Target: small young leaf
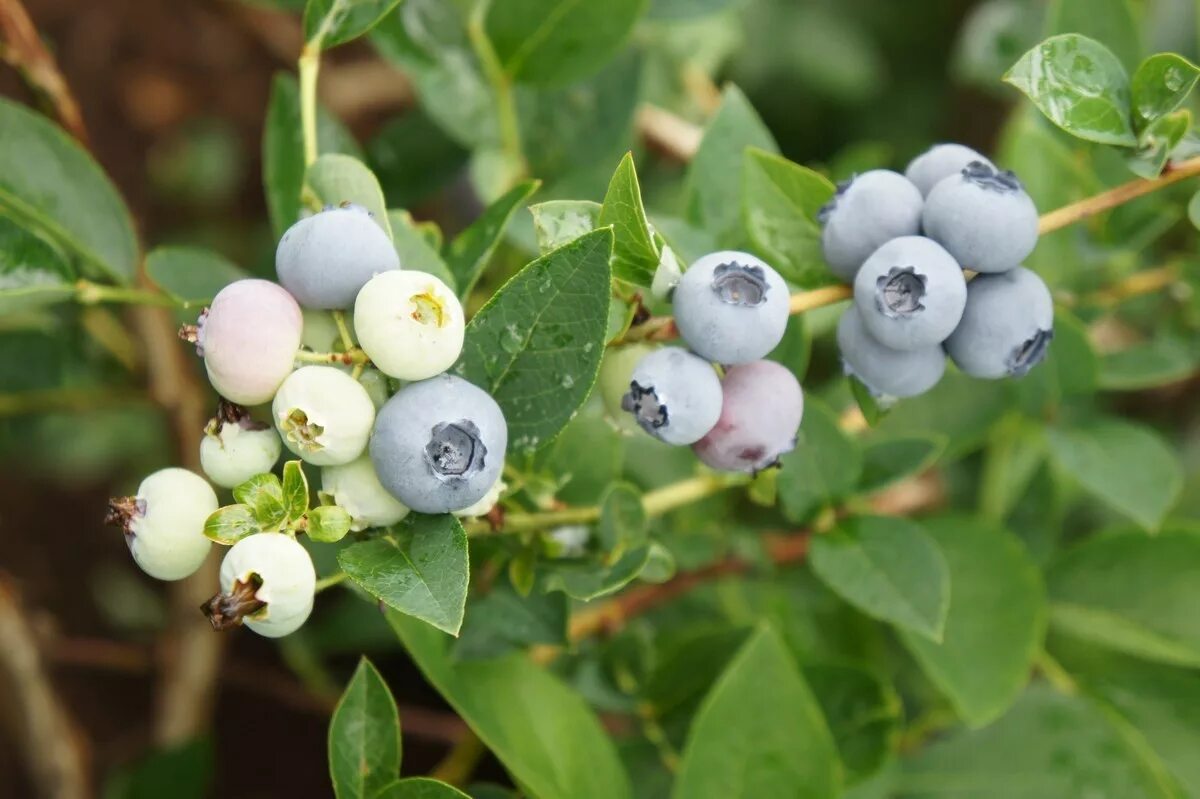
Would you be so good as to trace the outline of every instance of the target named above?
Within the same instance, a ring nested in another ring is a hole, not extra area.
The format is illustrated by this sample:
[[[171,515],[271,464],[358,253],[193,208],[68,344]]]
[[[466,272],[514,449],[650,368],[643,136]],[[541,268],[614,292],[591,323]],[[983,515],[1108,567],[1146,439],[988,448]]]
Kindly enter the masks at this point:
[[[1120,62],[1104,45],[1092,39],[1075,34],[1062,34],[1045,40],[1026,53],[1004,76],[1004,80],[1026,94],[1050,121],[1076,137],[1099,143],[1130,147],[1137,145],[1130,116],[1130,90],[1128,76]]]
[[[566,244],[596,228],[602,208],[600,204],[592,201],[554,200],[530,205],[528,209],[532,215],[539,251],[543,255]]]
[[[814,573],[836,593],[868,615],[910,630],[935,641],[941,640],[951,589],[947,564],[937,544],[919,524],[905,519],[865,516],[846,520],[828,533],[814,537],[810,546],[810,560]]]
[[[246,537],[263,531],[252,510],[248,505],[236,504],[220,508],[207,518],[204,529],[204,535],[215,542],[226,545],[231,545]]]
[[[340,506],[334,505],[321,505],[308,511],[306,532],[313,541],[332,543],[339,541],[349,532],[352,521],[350,513]]]
[[[407,211],[393,209],[388,211],[388,217],[393,236],[393,245],[399,256],[402,269],[426,272],[439,278],[453,291],[457,286],[456,278],[437,250],[418,226]]]
[[[652,545],[644,545],[627,551],[615,563],[609,564],[598,561],[573,559],[540,563],[538,587],[543,591],[562,591],[574,599],[589,601],[614,593],[624,587],[641,574],[648,564]]]
[[[489,300],[467,326],[463,354],[454,371],[491,394],[503,409],[508,426],[509,448],[513,453],[532,450],[551,442],[585,401],[596,378],[604,348],[611,289],[610,257],[612,245],[611,228],[591,232],[527,265]]]
[[[816,218],[818,211],[834,194],[834,185],[823,175],[776,155],[754,148],[747,148],[744,155],[743,178],[743,213],[747,233],[755,248],[790,282],[803,287],[817,286],[831,282],[832,276],[824,260],[821,247],[821,230]]]
[[[322,49],[328,49],[362,36],[369,31],[385,16],[395,9],[401,0],[308,0],[304,14],[305,41]]]
[[[293,460],[285,463],[283,469],[282,489],[283,493],[283,502],[288,520],[294,521],[303,517],[308,510],[310,499],[308,482],[299,460]]]
[[[256,475],[233,489],[233,496],[239,502],[249,507],[260,527],[265,530],[277,529],[288,517],[285,505],[283,488],[279,478],[270,473]]]
[[[632,154],[626,153],[617,168],[609,184],[596,226],[614,226],[614,256],[613,269],[614,277],[645,287],[650,286],[659,263],[659,252],[651,237]]]
[[[615,483],[606,491],[601,500],[601,515],[598,527],[598,537],[605,549],[612,553],[621,553],[644,543],[646,539],[646,514],[642,503],[641,492],[630,483]]]
[[[450,785],[432,778],[414,777],[392,782],[373,795],[371,799],[471,799],[471,797]]]
[[[145,269],[148,277],[165,293],[173,298],[184,308],[197,308],[208,304],[217,293],[228,284],[247,277],[247,273],[217,253],[210,250],[190,247],[159,247],[146,254]]]
[[[866,384],[853,375],[848,375],[846,379],[852,395],[868,426],[873,427],[879,423],[887,414],[891,408],[885,407]]]
[[[1160,175],[1172,153],[1191,130],[1192,116],[1190,110],[1184,109],[1158,118],[1149,123],[1139,136],[1137,149],[1127,155],[1126,162],[1131,170],[1137,175],[1146,179],[1153,179]]]
[[[377,796],[380,790],[394,781],[398,775],[401,761],[401,735],[399,715],[393,696],[382,677],[370,661],[363,657],[334,710],[328,730],[328,750],[329,768],[335,794],[338,799],[364,799]]]
[[[1200,68],[1176,53],[1160,53],[1151,56],[1141,63],[1134,74],[1131,83],[1131,92],[1135,123],[1141,128],[1178,109],[1186,100],[1200,78]]]
[[[459,297],[465,301],[487,266],[512,216],[537,190],[540,185],[539,181],[525,181],[515,186],[495,201],[468,227],[456,236],[446,249],[445,260],[457,283]]]
[[[415,513],[408,516],[395,534],[349,545],[338,552],[338,563],[355,583],[390,607],[420,619],[452,635],[457,635],[462,623],[469,576],[467,538],[462,526],[452,515],[429,516]]]
[[[304,182],[304,190],[318,206],[336,205],[352,203],[365,207],[372,215],[372,219],[392,238],[385,200],[377,179],[367,166],[353,156],[333,153],[320,156],[306,171]]]

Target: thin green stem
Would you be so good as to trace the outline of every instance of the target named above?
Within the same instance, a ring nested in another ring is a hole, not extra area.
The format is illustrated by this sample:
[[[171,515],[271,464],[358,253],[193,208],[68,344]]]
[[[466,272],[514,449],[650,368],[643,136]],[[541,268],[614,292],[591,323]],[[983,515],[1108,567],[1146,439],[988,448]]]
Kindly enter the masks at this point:
[[[349,351],[355,347],[355,341],[347,325],[344,312],[340,310],[336,310],[331,313],[338,331],[343,349]]]
[[[492,88],[496,103],[497,121],[501,148],[515,167],[516,173],[514,177],[518,178],[527,174],[528,170],[521,143],[520,129],[512,83],[486,33],[486,19],[492,0],[479,0],[472,9],[467,26],[468,37],[485,76]]]
[[[467,730],[460,739],[437,766],[430,772],[430,777],[453,786],[462,787],[468,783],[478,764],[487,751],[482,741],[473,731]]]
[[[1035,660],[1036,667],[1053,687],[1061,693],[1072,695],[1078,692],[1078,685],[1075,680],[1057,660],[1043,649],[1038,655]]]
[[[346,580],[348,576],[345,572],[339,571],[316,581],[314,593],[319,593],[339,584]]]
[[[317,135],[317,88],[320,64],[320,38],[315,38],[304,45],[297,63],[299,82],[301,124],[305,167],[309,166],[316,161],[319,151]]]
[[[102,285],[85,280],[78,280],[75,285],[75,300],[81,304],[88,305],[103,303],[116,303],[165,307],[175,307],[180,304],[168,296],[157,291],[128,287]]]
[[[301,350],[296,353],[295,361],[304,363],[317,364],[338,364],[350,366],[367,364],[370,360],[362,349],[353,347],[343,352],[314,352],[306,350]]]
[[[146,403],[147,399],[143,393],[121,389],[111,390],[93,387],[65,387],[12,393],[0,393],[0,417],[32,415],[54,412],[73,412],[90,413],[102,408],[133,406]]]

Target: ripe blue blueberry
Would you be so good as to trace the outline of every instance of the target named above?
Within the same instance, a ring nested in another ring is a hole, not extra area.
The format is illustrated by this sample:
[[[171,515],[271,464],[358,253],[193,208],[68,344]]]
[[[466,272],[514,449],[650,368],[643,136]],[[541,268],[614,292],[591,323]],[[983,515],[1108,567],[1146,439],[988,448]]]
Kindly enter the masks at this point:
[[[905,176],[927,197],[935,185],[947,177],[958,174],[973,161],[991,165],[988,159],[974,150],[961,144],[944,143],[935,145],[911,161],[905,171]]]
[[[221,565],[219,575],[221,592],[204,604],[202,610],[216,629],[223,630],[242,624],[263,637],[278,638],[294,632],[306,621],[312,610],[315,591],[316,575],[310,555],[292,536],[281,533],[257,533],[238,541],[227,553]]]
[[[224,488],[232,488],[259,474],[271,471],[281,452],[282,446],[278,434],[270,425],[255,422],[245,408],[223,400],[219,405],[217,415],[207,424],[200,448],[200,462],[205,475],[215,484]]]
[[[722,382],[723,404],[718,422],[705,436],[693,445],[693,450],[702,462],[715,469],[736,472],[755,472],[776,464],[780,456],[794,449],[803,411],[803,393],[800,385],[790,370],[773,361],[757,361],[729,368]]]
[[[893,238],[917,234],[920,230],[923,199],[921,191],[902,175],[888,170],[871,170],[839,185],[837,193],[819,212],[818,218],[823,226],[822,245],[825,259],[834,274],[847,282],[852,281],[863,262],[879,247]]]
[[[943,179],[929,192],[922,219],[924,234],[939,242],[965,268],[986,273],[1002,272],[1016,267],[1034,250],[1038,237],[1038,214],[1033,202],[1013,172],[998,171],[985,162],[972,162],[958,174]]]
[[[375,408],[367,392],[360,383],[343,371],[329,366],[307,366],[293,372],[280,387],[272,403],[272,416],[280,436],[288,449],[307,462],[320,466],[345,464],[357,458],[365,449],[375,417]]]
[[[149,475],[138,487],[136,496],[110,499],[106,522],[123,528],[129,549],[139,567],[152,577],[162,580],[179,580],[192,574],[201,566],[211,547],[211,541],[202,534],[206,520],[218,507],[217,497],[207,482],[196,474],[181,468],[166,468]]]
[[[504,464],[508,435],[503,413],[491,396],[462,378],[446,373],[426,380],[409,384],[397,392],[379,411],[370,441],[370,455],[381,484],[398,500],[413,510],[424,513],[444,513],[464,510],[483,499],[497,482]]]
[[[711,364],[703,359],[678,347],[664,347],[645,356],[633,370],[628,389],[622,400],[622,406],[646,432],[670,445],[689,445],[695,443],[711,430],[720,417],[722,401],[721,384]]]
[[[681,336],[691,349],[703,358],[724,364],[744,363],[762,358],[780,342],[785,331],[788,317],[789,294],[786,284],[774,269],[753,255],[735,251],[721,251],[702,256],[684,273],[673,294],[675,321]]]
[[[365,208],[350,203],[335,207],[331,205],[318,213],[297,222],[283,234],[276,251],[276,270],[281,284],[305,307],[319,309],[344,309],[352,306],[360,289],[373,275],[400,268],[399,258],[388,236]]]
[[[608,419],[622,432],[631,434],[640,432],[640,426],[634,416],[625,412],[622,406],[624,397],[629,390],[633,371],[643,358],[657,349],[649,343],[634,343],[627,345],[608,347],[604,353],[597,381],[597,389],[601,396]]]
[[[980,378],[1021,377],[1045,358],[1053,335],[1053,307],[1051,295],[1045,284],[1037,274],[1022,266],[1000,274],[980,275],[968,284],[966,308],[959,326],[946,342],[946,350],[954,362],[964,373]]]
[[[907,236],[894,239],[883,245],[870,256],[859,271],[854,282],[854,298],[860,317],[871,333],[881,343],[896,350],[914,350],[938,344],[945,340],[956,327],[962,315],[967,293],[965,278],[959,264],[936,241],[920,236]]]
[[[936,344],[907,351],[895,350],[887,347],[875,339],[864,324],[857,306],[851,305],[843,314],[838,324],[837,339],[845,372],[861,381],[877,397],[884,399],[912,397],[924,393],[936,385],[943,375],[945,367],[945,352]]]

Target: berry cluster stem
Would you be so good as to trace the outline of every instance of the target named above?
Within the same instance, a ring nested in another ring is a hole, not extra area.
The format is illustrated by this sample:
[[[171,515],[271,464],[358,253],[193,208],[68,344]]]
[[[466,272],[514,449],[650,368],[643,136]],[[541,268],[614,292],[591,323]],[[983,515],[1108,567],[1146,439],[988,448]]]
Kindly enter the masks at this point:
[[[178,303],[166,295],[156,291],[140,288],[104,285],[81,279],[75,283],[75,300],[82,305],[91,305],[103,303],[116,303],[165,307],[176,307]]]
[[[486,32],[486,19],[492,0],[477,0],[470,13],[467,24],[468,38],[482,69],[492,88],[495,98],[501,148],[516,169],[515,180],[529,171],[523,152],[515,99],[511,79],[500,60]]]
[[[298,362],[316,364],[340,364],[350,366],[357,366],[369,363],[369,359],[363,349],[352,347],[344,352],[314,352],[306,350],[301,350],[296,353],[295,360]]]

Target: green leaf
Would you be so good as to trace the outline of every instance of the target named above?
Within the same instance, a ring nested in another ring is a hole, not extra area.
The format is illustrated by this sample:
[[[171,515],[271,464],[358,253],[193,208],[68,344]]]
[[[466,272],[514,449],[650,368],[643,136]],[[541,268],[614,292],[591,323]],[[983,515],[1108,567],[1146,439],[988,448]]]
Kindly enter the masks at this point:
[[[311,509],[307,515],[308,526],[306,531],[310,538],[315,541],[329,543],[340,541],[349,531],[353,520],[349,512],[340,506],[332,505],[323,505]]]
[[[356,584],[392,608],[422,620],[455,636],[462,625],[469,575],[468,551],[466,534],[458,520],[449,515],[431,516],[413,513],[401,524],[398,533],[350,545],[338,552],[338,564]]]
[[[818,210],[833,196],[835,187],[825,176],[777,155],[754,148],[747,148],[744,155],[743,180],[743,212],[746,231],[754,247],[790,282],[802,287],[813,287],[831,282],[832,278],[823,256],[821,245],[821,229],[816,218]]]
[[[401,267],[406,270],[414,270],[431,274],[443,281],[453,291],[457,284],[455,276],[436,249],[430,244],[407,211],[393,209],[388,211],[388,217],[393,237],[394,247],[400,258]]]
[[[838,664],[817,663],[804,666],[803,674],[818,702],[835,741],[849,784],[863,779],[878,771],[891,756],[897,745],[904,714],[900,699],[890,685],[863,668]]]
[[[125,283],[131,282],[136,271],[137,244],[128,211],[120,195],[109,179],[86,151],[48,119],[9,100],[0,98],[0,129],[3,133],[3,145],[0,149],[0,213],[76,258],[86,273]]]
[[[840,796],[840,770],[834,742],[817,702],[778,634],[764,626],[744,644],[710,691],[692,721],[672,795],[678,799],[754,799],[771,796],[822,799]]]
[[[589,233],[529,264],[497,292],[473,318],[467,328],[463,355],[454,371],[491,394],[503,410],[508,426],[510,452],[531,451],[552,441],[586,399],[596,378],[604,346],[610,298],[612,230],[604,229]]]
[[[602,208],[601,204],[591,201],[553,200],[531,205],[528,208],[532,216],[539,252],[544,255],[597,228]]]
[[[1059,694],[1043,683],[1031,686],[1007,715],[984,729],[962,733],[937,741],[904,765],[896,791],[907,799],[952,799],[990,795],[1019,797],[1023,799],[1062,799],[1089,796],[1129,799],[1175,799],[1178,795],[1159,782],[1159,777],[1140,755],[1139,748],[1113,725],[1111,715],[1084,697]]]
[[[1046,579],[1052,604],[1051,618],[1054,628],[1091,642],[1151,660],[1195,667],[1200,665],[1200,618],[1193,612],[1200,599],[1200,584],[1195,577],[1200,565],[1200,534],[1192,530],[1167,530],[1153,539],[1133,530],[1092,539],[1067,551],[1051,568]]]
[[[74,273],[62,254],[43,240],[5,217],[0,217],[0,317],[35,310],[41,307],[69,300],[75,296]]]
[[[869,427],[875,427],[891,410],[891,406],[885,406],[875,395],[869,387],[854,375],[846,375],[847,382],[851,395]]]
[[[611,594],[624,587],[641,574],[649,562],[652,546],[644,545],[627,551],[614,563],[584,560],[566,560],[545,562],[539,565],[539,588],[543,591],[561,591],[572,598],[586,602]]]
[[[1200,361],[1195,347],[1182,339],[1173,337],[1168,334],[1118,352],[1107,354],[1100,359],[1099,387],[1111,391],[1135,391],[1168,385],[1182,381],[1194,374]]]
[[[268,209],[275,238],[280,238],[285,231],[300,218],[301,196],[305,178],[305,160],[299,102],[299,91],[295,80],[290,74],[280,73],[274,79],[267,111],[262,144],[263,179]],[[357,144],[343,126],[319,107],[317,136],[319,153],[341,152],[353,155],[358,152]]]
[[[810,545],[809,559],[815,574],[836,593],[868,615],[915,632],[935,641],[941,640],[950,598],[951,588],[947,564],[937,544],[919,524],[905,519],[865,516],[847,519],[828,533],[814,537]]]
[[[401,758],[401,734],[398,710],[388,686],[371,662],[362,656],[354,674],[344,691],[332,715],[328,733],[328,750],[329,768],[335,794],[340,799],[354,799],[376,796],[380,789],[394,781],[399,773]]]
[[[1054,337],[1045,360],[1024,377],[1014,384],[1030,416],[1053,418],[1066,398],[1093,395],[1096,389],[1099,369],[1097,357],[1091,346],[1086,326],[1070,312],[1063,309],[1055,309]]]
[[[538,644],[567,645],[568,604],[566,595],[558,592],[520,597],[514,589],[502,582],[498,583],[487,593],[469,603],[461,633],[451,650],[457,659],[475,659],[496,657],[516,649]]]
[[[1142,48],[1139,26],[1139,15],[1135,13],[1129,0],[1051,0],[1046,26],[1046,34],[1077,34],[1091,38],[1107,47],[1119,60],[1127,71],[1132,71],[1141,58]]]
[[[231,545],[246,537],[264,531],[256,518],[252,508],[244,503],[221,507],[207,518],[204,528],[204,535],[211,540],[224,545]]]
[[[496,0],[488,5],[486,31],[504,70],[516,81],[544,86],[564,86],[594,73],[611,60],[625,42],[645,5],[645,0],[609,0],[603,4],[584,0]]]
[[[1057,463],[1097,499],[1132,519],[1148,531],[1155,530],[1178,499],[1183,485],[1182,467],[1172,449],[1150,428],[1115,418],[1098,418],[1076,426],[1048,428],[1046,432],[1051,454]]]
[[[158,247],[146,255],[145,269],[148,277],[165,293],[185,308],[201,307],[209,303],[216,294],[228,284],[247,277],[246,273],[219,254],[210,250],[190,247],[172,247]]]
[[[445,783],[432,778],[418,777],[394,781],[377,793],[373,795],[373,799],[472,799],[468,795]]]
[[[445,259],[456,280],[460,299],[465,300],[486,268],[512,216],[537,190],[540,185],[539,181],[526,181],[518,184],[494,202],[467,228],[457,235],[447,248]]]
[[[262,473],[255,476],[235,487],[232,492],[236,501],[249,507],[260,527],[265,530],[276,530],[287,518],[287,511],[285,507],[283,488],[279,478],[272,473]]]
[[[152,799],[169,795],[174,799],[203,799],[211,795],[214,770],[214,748],[211,738],[203,737],[154,751],[130,765],[120,767],[104,781],[103,799]]]
[[[304,182],[304,194],[310,197],[313,204],[319,206],[340,205],[344,203],[352,203],[365,207],[371,214],[374,221],[392,238],[385,199],[377,179],[367,166],[353,156],[333,153],[320,156],[306,171]]]
[[[282,481],[283,502],[287,518],[292,521],[302,518],[308,510],[310,499],[308,482],[300,460],[293,460],[285,463],[282,472],[283,476]]]
[[[777,479],[777,491],[783,512],[790,521],[800,524],[823,505],[841,498],[853,490],[858,481],[862,468],[862,455],[858,445],[841,431],[836,417],[830,409],[818,400],[808,396],[795,450],[781,457],[782,468]]]
[[[449,654],[447,637],[430,628],[389,610],[386,616],[422,673],[503,764],[527,795],[545,799],[631,799],[631,789],[612,742],[579,694],[520,653],[494,660],[453,662]]]
[[[961,718],[972,726],[980,726],[1000,716],[1011,705],[1027,682],[1033,659],[1041,644],[1046,622],[1045,592],[1036,568],[1017,540],[1008,532],[984,520],[959,515],[926,520],[925,528],[939,546],[949,567],[951,591],[941,644],[901,630],[901,639],[930,678],[948,697]]]
[[[328,49],[362,36],[399,5],[401,0],[308,0],[304,14],[305,41],[321,49]]]
[[[744,238],[742,220],[745,150],[750,146],[773,154],[778,149],[771,134],[744,95],[736,86],[730,84],[723,92],[721,105],[706,127],[698,150],[692,160],[688,171],[686,194],[690,220],[715,235],[720,243],[734,245]]]
[[[612,226],[614,233],[614,251],[613,267],[614,277],[645,287],[650,287],[659,262],[659,252],[651,237],[632,154],[626,153],[617,168],[609,184],[596,226]]]
[[[1135,174],[1146,179],[1153,179],[1161,174],[1172,154],[1191,130],[1192,118],[1190,110],[1184,109],[1156,119],[1148,124],[1139,136],[1137,149],[1126,156],[1126,163]]]
[[[600,502],[601,514],[598,529],[598,538],[608,552],[620,553],[645,543],[647,519],[640,490],[628,483],[620,482],[612,485],[604,494]]]
[[[1030,50],[1004,75],[1004,80],[1025,93],[1050,121],[1076,137],[1099,143],[1130,147],[1137,145],[1130,116],[1129,78],[1119,60],[1103,45],[1092,39],[1075,34],[1064,34],[1047,39]]]
[[[947,443],[945,437],[934,435],[893,435],[869,439],[862,449],[863,466],[858,489],[864,493],[877,491],[908,477],[920,474],[931,467],[943,453]]]

